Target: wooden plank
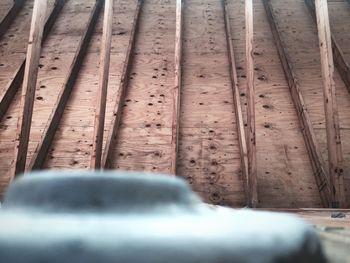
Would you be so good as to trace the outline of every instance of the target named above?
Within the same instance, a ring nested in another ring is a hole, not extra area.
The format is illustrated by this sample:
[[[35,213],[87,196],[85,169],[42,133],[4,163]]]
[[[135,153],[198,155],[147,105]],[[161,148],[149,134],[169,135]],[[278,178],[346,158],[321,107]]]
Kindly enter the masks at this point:
[[[350,67],[348,63],[345,58],[344,53],[335,37],[333,33],[331,31],[331,37],[333,54],[334,62],[338,70],[340,75],[346,86],[349,93],[350,95]],[[315,20],[316,22],[315,5],[315,1],[313,0],[305,0],[305,2],[312,16]]]
[[[253,4],[252,0],[245,0],[245,15],[246,37],[246,64],[247,86],[247,126],[248,132],[247,136],[248,154],[248,174],[249,178],[248,182],[249,188],[250,203],[249,206],[256,207],[258,203],[257,188],[257,174],[256,151],[256,140],[255,117],[255,97],[254,74],[254,68],[253,45]]]
[[[6,113],[16,93],[21,85],[23,81],[24,71],[26,62],[25,58],[20,66],[19,66],[10,82],[9,82],[5,88],[5,92],[0,97],[0,121]],[[46,22],[42,39],[44,43],[48,36],[50,31],[56,20],[66,1],[67,0],[58,0],[55,2],[55,6]]]
[[[112,149],[115,142],[118,134],[118,130],[121,118],[124,98],[125,98],[126,91],[128,84],[130,71],[134,54],[134,49],[137,32],[139,23],[139,19],[143,3],[143,0],[139,0],[136,7],[135,14],[133,20],[133,24],[129,41],[126,54],[122,73],[119,85],[118,94],[117,93],[116,103],[114,107],[114,115],[110,127],[103,153],[102,164],[102,168],[111,168]]]
[[[182,0],[177,0],[176,5],[176,25],[175,48],[175,81],[173,99],[173,105],[172,128],[171,153],[172,154],[171,159],[170,173],[176,176],[177,168],[178,142],[179,128],[180,106],[180,96],[181,84],[182,70],[181,66],[182,60],[182,35],[183,19],[183,15],[182,11],[183,9],[183,5]]]
[[[314,129],[301,92],[299,84],[297,80],[288,56],[281,38],[279,30],[276,23],[276,19],[271,6],[270,0],[265,0],[263,1],[267,16],[275,41],[286,78],[288,82],[294,105],[296,109],[304,139],[312,165],[318,190],[324,206],[331,206],[331,195],[329,179],[327,170],[325,168],[325,163],[317,141]]]
[[[109,73],[110,63],[111,41],[112,34],[113,16],[113,0],[105,0],[105,4],[103,26],[103,32],[101,44],[100,62],[99,75],[99,82],[98,93],[96,102],[95,115],[94,130],[93,143],[90,164],[90,169],[99,169],[101,166],[101,161],[103,138],[104,126],[106,107],[107,90],[108,86]]]
[[[13,165],[10,170],[10,175],[12,180],[17,175],[25,171],[26,159],[27,155],[30,131],[31,127],[34,99],[37,79],[38,67],[40,56],[43,32],[44,31],[45,19],[47,4],[47,0],[35,0],[34,5],[28,46],[23,85],[17,128],[15,144],[15,157]]]
[[[237,129],[239,142],[241,162],[242,170],[242,174],[244,179],[244,183],[246,196],[246,200],[248,207],[252,202],[251,196],[249,190],[249,182],[248,159],[247,146],[245,130],[244,126],[242,110],[240,98],[240,91],[239,91],[237,74],[235,58],[234,49],[232,41],[234,39],[231,30],[228,9],[226,0],[222,1],[223,5],[226,34],[226,36],[228,51],[230,70],[231,83],[233,94],[236,122],[237,120]]]
[[[327,1],[325,0],[315,0],[315,6],[316,12],[319,41],[322,73],[323,83],[324,101],[326,124],[328,155],[329,167],[330,185],[332,192],[332,207],[341,207],[345,206],[344,182],[342,164],[342,155],[340,133],[337,104],[336,100],[334,76],[334,67],[333,60],[330,28]]]
[[[19,12],[20,12],[24,5],[25,0],[15,0],[13,5],[12,7],[7,14],[0,22],[0,41],[16,17]]]
[[[96,1],[95,5],[90,15],[88,23],[80,41],[79,45],[76,51],[75,56],[71,64],[66,78],[58,96],[58,98],[54,106],[51,114],[47,123],[40,141],[37,146],[32,158],[30,164],[28,168],[30,170],[37,169],[41,168],[45,160],[48,151],[52,142],[59,123],[64,111],[65,107],[75,83],[77,77],[84,58],[96,24],[98,19],[101,8],[103,1]]]

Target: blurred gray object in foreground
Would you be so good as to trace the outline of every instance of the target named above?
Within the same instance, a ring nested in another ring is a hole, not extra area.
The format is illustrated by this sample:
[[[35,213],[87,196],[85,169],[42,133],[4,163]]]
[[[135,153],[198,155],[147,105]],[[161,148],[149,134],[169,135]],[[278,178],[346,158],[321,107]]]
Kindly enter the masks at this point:
[[[290,215],[223,208],[213,209],[203,204],[182,180],[168,176],[138,173],[120,172],[54,172],[31,173],[11,184],[0,212],[0,261],[8,263],[79,262],[90,263],[191,263],[288,263],[321,263],[326,262],[322,253],[319,240],[311,227],[300,220]]]

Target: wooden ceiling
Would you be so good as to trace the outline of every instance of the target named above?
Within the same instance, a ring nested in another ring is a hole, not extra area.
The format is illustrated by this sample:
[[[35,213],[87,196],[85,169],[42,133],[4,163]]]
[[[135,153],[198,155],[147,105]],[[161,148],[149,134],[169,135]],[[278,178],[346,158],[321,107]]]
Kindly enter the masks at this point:
[[[350,4],[347,0],[326,2],[319,0],[254,0],[250,6],[250,0],[106,0],[106,6],[102,0],[57,0],[37,1],[33,11],[34,0],[2,0],[0,4],[0,182],[2,194],[13,178],[24,170],[51,169],[93,169],[97,168],[135,170],[174,174],[184,177],[207,202],[236,207],[248,205],[260,207],[326,207],[335,206],[350,207]],[[336,68],[333,76],[333,59]],[[328,27],[329,12],[330,32]]]

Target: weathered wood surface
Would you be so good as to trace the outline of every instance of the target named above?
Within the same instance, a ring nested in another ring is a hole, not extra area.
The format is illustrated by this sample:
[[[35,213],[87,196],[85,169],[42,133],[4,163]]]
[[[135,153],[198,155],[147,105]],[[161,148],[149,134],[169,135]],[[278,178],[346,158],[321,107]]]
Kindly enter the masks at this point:
[[[110,67],[106,106],[106,120],[103,144],[105,148],[119,107],[120,119],[111,146],[110,169],[140,170],[170,173],[172,150],[172,121],[174,114],[173,96],[175,73],[176,0],[155,0],[145,1],[141,12],[135,45],[130,54],[130,63],[126,63],[138,2],[128,0],[114,1],[114,9]],[[238,129],[239,124],[232,89],[229,53],[226,36],[224,12],[220,1],[198,0],[185,0],[186,7],[183,11],[183,52],[179,139],[177,170],[207,202],[236,206],[246,205]],[[257,168],[259,207],[321,207],[322,203],[303,135],[304,127],[299,124],[298,116],[307,111],[296,111],[262,1],[255,0],[253,5],[254,17],[254,67]],[[103,22],[101,17],[94,32],[84,60],[63,112],[42,167],[50,169],[89,169],[94,131],[94,107],[97,95],[100,48]],[[35,150],[43,135],[65,81],[95,1],[68,1],[54,25],[43,48],[41,56],[28,158],[33,160]],[[322,82],[316,26],[303,1],[273,1],[272,4],[283,42],[300,87],[323,159],[327,162],[327,149],[321,88]],[[29,30],[32,0],[27,0],[24,7],[15,19],[0,43],[0,85],[1,92],[24,61]],[[238,88],[243,118],[243,126],[247,125],[247,97],[245,65],[245,1],[227,1],[228,19],[230,23],[237,75]],[[3,190],[8,183],[7,172],[13,159],[14,135],[19,106],[20,92],[16,92],[0,123],[0,184]],[[349,187],[350,151],[350,133],[349,96],[342,80],[336,70],[335,77],[344,160],[345,186]],[[341,10],[343,24],[335,21],[330,8],[332,32],[347,32],[345,10]],[[346,57],[347,33],[336,37]],[[121,86],[125,87],[125,94],[120,98]],[[0,6],[0,16],[5,13]],[[125,71],[126,65],[130,65],[130,69]]]
[[[15,0],[13,1],[12,2],[12,6],[9,10],[7,14],[3,17],[0,16],[0,39],[2,38],[8,29],[15,18],[22,8],[25,0]],[[3,6],[6,11],[6,5],[9,5],[10,3],[9,4],[6,0],[3,4]]]
[[[182,30],[183,24],[183,5],[182,0],[176,0],[176,21],[175,52],[175,79],[174,83],[173,106],[172,129],[171,150],[172,154],[171,159],[170,173],[176,176],[177,170],[177,164],[179,133],[179,128],[180,110],[181,103],[180,99],[182,79],[182,42],[183,28]]]
[[[122,112],[124,99],[125,99],[126,90],[128,86],[130,75],[131,68],[134,55],[134,48],[139,25],[139,19],[143,4],[143,0],[138,0],[136,5],[135,14],[132,21],[132,26],[127,46],[124,63],[121,74],[119,86],[114,108],[113,115],[106,141],[102,158],[102,167],[106,168],[110,168],[111,163],[113,156],[112,152],[118,133]]]
[[[77,78],[78,74],[84,58],[100,12],[102,1],[97,1],[92,9],[91,13],[72,61],[56,101],[53,107],[53,109],[46,124],[40,140],[36,147],[32,158],[29,167],[30,170],[40,169],[45,161],[47,155],[58,126],[63,114],[66,105]]]
[[[342,163],[342,154],[340,132],[338,113],[338,109],[335,91],[334,72],[334,67],[329,19],[327,0],[315,0],[315,7],[317,20],[318,36],[320,51],[323,86],[324,105],[326,126],[327,142],[329,168],[330,184],[332,195],[332,207],[344,207],[345,205],[344,183]]]
[[[0,121],[6,113],[16,93],[20,87],[23,81],[25,65],[25,54],[19,54],[19,50],[25,50],[26,46],[21,46],[18,50],[16,47],[15,51],[11,50],[11,60],[15,58],[15,60],[12,66],[15,65],[16,69],[14,73],[10,73],[6,72],[9,76],[7,74],[7,78],[9,78],[9,81],[1,87],[0,100]],[[42,39],[43,43],[45,41],[62,8],[66,0],[59,0],[54,2],[49,0],[49,6],[52,7],[50,14],[46,22]],[[8,38],[14,38],[15,36],[13,32],[8,34]],[[6,55],[10,55],[5,50],[4,54],[6,60]],[[4,67],[9,66],[2,63],[0,64]],[[18,25],[14,24],[14,29],[16,29]],[[19,62],[23,56],[22,63]],[[30,10],[30,5],[26,7]],[[28,10],[24,10],[24,12],[28,12]],[[27,14],[28,15],[30,13],[24,13],[24,15]],[[28,24],[30,24],[29,21],[29,16],[28,19]],[[20,33],[27,33],[25,31]],[[6,41],[4,44],[8,44]]]
[[[45,23],[45,18],[47,6],[47,0],[34,0],[33,12],[27,50],[26,61],[24,73],[23,84],[19,112],[14,151],[14,160],[9,172],[9,176],[13,179],[17,175],[23,173],[25,170],[28,148],[31,127],[34,101],[40,57],[41,52],[42,40]]]
[[[330,30],[332,45],[332,49],[333,53],[334,63],[338,70],[347,88],[349,93],[350,93],[350,67],[345,55],[337,39],[332,31],[333,30]],[[308,7],[311,14],[314,18],[317,23],[317,21],[315,9],[315,0],[305,0],[305,2]],[[342,33],[341,37],[342,41],[345,37]],[[328,5],[327,7],[327,12],[328,10]],[[345,24],[346,22],[347,18],[346,20],[345,18]],[[337,2],[340,3],[342,2]]]
[[[295,77],[298,81],[301,93],[304,98],[304,102],[309,114],[318,144],[319,144],[323,159],[328,162],[326,142],[324,135],[326,134],[325,127],[325,120],[323,106],[323,95],[319,88],[322,84],[322,79],[320,57],[318,43],[317,29],[312,17],[308,13],[305,3],[299,2],[295,2],[289,3],[289,8],[285,9],[284,7],[287,3],[284,1],[272,1],[273,10],[276,15],[282,39],[285,45],[286,52],[294,69]],[[337,88],[337,93],[341,132],[345,137],[348,132],[347,130],[349,125],[348,112],[345,111],[349,106],[348,94],[344,84],[340,78],[337,72],[335,72],[335,80]],[[348,144],[346,140],[343,150],[344,159],[348,159]],[[289,14],[295,13],[301,18],[295,21],[295,17]],[[347,171],[345,166],[345,180],[348,181]],[[326,162],[326,168],[328,171],[328,166]],[[286,19],[282,20],[283,15]],[[293,27],[289,26],[293,23]]]
[[[233,97],[235,110],[235,115],[237,123],[237,131],[239,143],[239,147],[241,160],[241,166],[242,174],[244,181],[244,185],[246,198],[246,202],[247,206],[252,206],[252,199],[250,190],[249,185],[248,157],[248,152],[247,145],[246,136],[243,119],[243,114],[242,105],[240,100],[240,96],[235,58],[233,42],[234,38],[232,34],[231,26],[228,7],[227,0],[222,1],[224,14],[224,19],[229,60],[230,71],[231,83],[233,93]]]
[[[248,174],[249,178],[248,182],[250,201],[249,206],[256,207],[258,202],[257,187],[257,170],[256,147],[256,135],[255,102],[255,94],[254,71],[254,61],[253,46],[254,42],[253,31],[253,0],[245,0],[245,21],[246,39],[245,44],[246,48],[245,57],[246,55],[245,61],[246,67],[245,67],[247,79],[247,135],[248,157]]]
[[[105,0],[104,5],[103,32],[102,37],[100,54],[99,75],[99,81],[97,97],[96,99],[95,114],[94,131],[93,142],[90,166],[91,169],[100,169],[101,165],[103,138],[105,119],[106,105],[107,93],[109,77],[110,65],[110,57],[112,36],[113,18],[113,0]]]

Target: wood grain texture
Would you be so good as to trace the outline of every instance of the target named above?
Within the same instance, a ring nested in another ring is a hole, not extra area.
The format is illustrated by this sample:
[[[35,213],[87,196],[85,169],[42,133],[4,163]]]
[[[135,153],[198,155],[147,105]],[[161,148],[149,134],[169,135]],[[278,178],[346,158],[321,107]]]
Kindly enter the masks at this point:
[[[14,0],[12,8],[9,10],[5,17],[1,18],[0,16],[0,41],[10,26],[13,21],[16,17],[24,5],[24,1],[26,0]]]
[[[185,178],[197,193],[207,202],[239,207],[246,204],[239,146],[237,122],[235,118],[235,111],[230,73],[230,62],[228,58],[228,51],[224,21],[224,14],[221,1],[186,1],[186,6],[183,10],[183,49],[182,82],[178,168],[178,174]]]
[[[29,169],[40,169],[42,166],[45,160],[60,121],[66,105],[74,85],[83,60],[88,46],[101,9],[102,1],[96,1],[89,18],[83,33],[79,44],[77,48],[73,59],[70,65],[64,82],[61,88],[57,98],[51,98],[57,102],[53,105],[53,109],[45,126],[42,137],[35,148],[35,150],[30,162]]]
[[[246,206],[243,165],[238,129],[247,133],[247,98],[245,0],[226,1],[227,12],[223,9],[222,1],[200,0],[186,0],[183,10],[182,72],[177,164],[177,171],[206,202],[236,207]],[[328,206],[327,202],[323,204],[319,190],[324,186],[309,154],[308,140],[304,140],[305,126],[299,120],[306,114],[312,127],[325,170],[328,174],[328,155],[322,90],[322,76],[316,23],[310,15],[304,1],[271,0],[272,10],[284,52],[294,75],[286,79],[283,61],[279,59],[279,53],[262,0],[253,0],[254,28],[253,36],[256,148],[259,207],[295,208]],[[106,103],[105,126],[103,137],[104,157],[108,138],[112,138],[107,168],[146,171],[170,174],[173,153],[172,148],[174,105],[173,101],[175,73],[176,0],[146,0],[141,8],[135,43],[128,56],[139,0],[113,0],[114,10],[110,58],[110,68]],[[104,16],[99,16],[72,89],[54,132],[40,169],[89,169],[94,131],[94,108],[98,92],[99,66]],[[75,0],[66,2],[43,45],[40,60],[27,159],[27,163],[33,160],[36,148],[45,136],[46,129],[63,89],[96,0]],[[0,43],[0,94],[4,94],[9,84],[15,77],[25,58],[33,4],[34,0],[26,0],[22,10],[14,19]],[[21,93],[15,91],[0,121],[0,192],[6,189],[9,181],[8,172],[14,157],[13,151],[17,119],[19,114]],[[334,72],[342,145],[345,193],[350,205],[350,103],[349,94],[339,72]],[[336,38],[348,63],[349,59],[350,8],[345,0],[329,1],[332,32]],[[12,7],[13,1],[2,0],[0,4],[0,21]],[[291,92],[288,80],[296,83],[297,95]],[[56,1],[48,0],[48,16]],[[241,105],[241,121],[237,116],[237,100]],[[235,66],[231,66],[230,45],[233,49]],[[294,100],[303,102],[297,111]],[[235,70],[237,81],[232,80],[231,75]],[[237,87],[234,94],[233,81]],[[114,123],[118,123],[114,133]]]
[[[182,0],[177,0],[176,5],[176,25],[175,48],[175,80],[174,84],[173,105],[172,129],[171,150],[172,154],[170,168],[170,173],[176,176],[177,172],[177,167],[178,145],[179,128],[180,108],[181,104],[180,99],[181,88],[182,70],[182,38],[183,14],[182,9],[183,11],[183,5]]]
[[[34,3],[32,19],[27,54],[23,82],[23,86],[21,98],[20,114],[18,121],[15,145],[15,159],[12,167],[10,173],[11,178],[13,178],[17,175],[25,171],[26,162],[30,132],[32,120],[33,107],[38,70],[38,66],[40,57],[42,39],[45,23],[45,18],[47,5],[47,1],[36,0]]]
[[[343,168],[341,163],[343,159],[342,154],[339,122],[338,115],[338,111],[335,91],[334,72],[334,68],[331,37],[327,1],[325,0],[315,0],[315,4],[320,50],[322,75],[325,113],[327,139],[328,157],[329,167],[330,185],[332,193],[332,206],[336,208],[345,206],[344,180],[343,175]]]
[[[332,47],[334,62],[348,90],[348,91],[350,95],[350,67],[347,61],[343,51],[340,46],[337,39],[336,38],[332,32],[331,33],[331,37]],[[311,14],[315,19],[316,23],[317,21],[315,11],[315,1],[313,0],[305,0],[305,2],[309,9]]]
[[[0,95],[0,121],[6,113],[16,93],[20,87],[23,81],[25,65],[26,63],[25,56],[23,56],[22,64],[18,64],[15,73],[11,77],[9,81],[8,81],[3,89],[3,91]],[[50,14],[45,24],[42,40],[43,44],[47,38],[50,31],[65,3],[65,0],[57,0],[54,5]]]
[[[134,55],[134,48],[138,30],[139,24],[139,19],[143,4],[143,0],[138,0],[134,16],[132,22],[132,26],[130,34],[124,61],[123,69],[121,75],[118,91],[117,97],[115,101],[115,107],[114,105],[113,115],[105,146],[104,151],[102,158],[102,167],[109,168],[111,164],[112,153],[112,149],[113,145],[116,141],[122,113],[123,102],[125,98],[126,91],[129,81],[132,62]]]
[[[298,113],[299,120],[303,133],[305,142],[307,146],[310,158],[312,164],[317,185],[319,191],[324,205],[327,206],[331,205],[331,192],[329,178],[325,167],[324,160],[317,141],[315,132],[305,104],[304,99],[289,58],[281,38],[279,30],[276,24],[276,19],[272,9],[270,1],[264,1],[265,8],[274,37],[279,54],[292,96],[295,107]]]
[[[93,142],[90,166],[91,169],[100,169],[101,167],[102,148],[103,142],[104,125],[105,121],[106,104],[108,84],[109,76],[110,64],[111,42],[112,38],[113,16],[113,0],[105,0],[104,16],[103,25],[103,32],[102,36],[101,47],[99,75],[99,82],[97,98],[96,99],[95,114],[94,131]]]
[[[241,103],[240,98],[240,91],[239,91],[237,74],[233,43],[232,42],[234,38],[232,34],[230,23],[228,5],[226,0],[221,2],[223,3],[224,19],[228,51],[229,60],[230,64],[230,72],[232,89],[233,93],[233,97],[235,109],[235,115],[237,123],[237,128],[239,143],[241,160],[242,174],[244,181],[245,192],[246,196],[246,200],[247,206],[252,206],[252,198],[249,186],[250,180],[249,176],[248,163],[248,154],[246,137],[244,125],[243,118]]]
[[[254,72],[254,66],[253,43],[253,0],[245,0],[245,12],[246,34],[246,64],[247,86],[247,131],[248,165],[248,182],[249,190],[250,202],[249,206],[256,207],[258,202],[257,187],[257,170],[256,147],[256,139],[255,116],[255,95]]]

